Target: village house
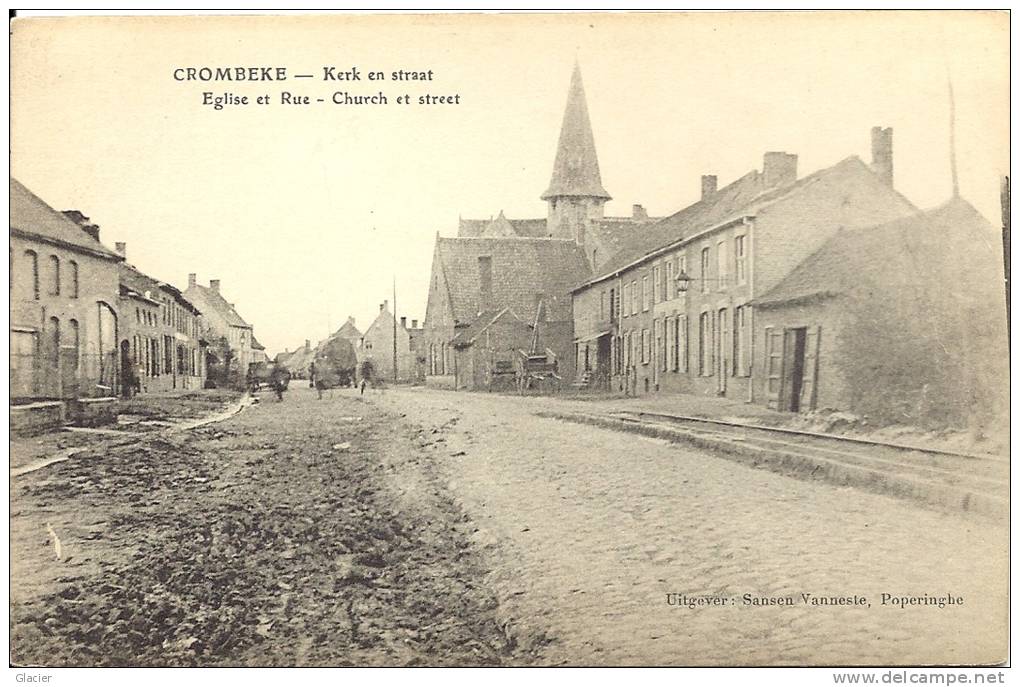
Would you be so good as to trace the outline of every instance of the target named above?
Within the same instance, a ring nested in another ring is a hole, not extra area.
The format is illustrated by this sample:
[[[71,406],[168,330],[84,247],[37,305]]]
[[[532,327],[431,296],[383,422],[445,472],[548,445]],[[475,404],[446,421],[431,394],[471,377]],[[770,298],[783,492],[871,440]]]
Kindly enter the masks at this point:
[[[754,319],[754,299],[769,291],[837,232],[865,227],[915,214],[917,209],[892,187],[892,129],[872,130],[872,165],[854,156],[798,180],[796,155],[779,152],[765,153],[762,170],[754,170],[721,189],[714,176],[703,176],[701,200],[656,223],[631,241],[574,291],[575,351],[579,381],[592,386],[638,394],[660,391],[715,395],[766,403],[766,355],[761,324]],[[818,337],[809,335],[803,351],[807,360],[817,354]],[[805,390],[814,382],[809,376],[803,383]],[[815,407],[812,402],[801,405],[804,410]]]
[[[209,344],[208,377],[212,379],[219,376],[215,383],[239,385],[243,383],[251,364],[265,360],[264,350],[259,351],[253,347],[254,339],[253,327],[242,318],[233,305],[224,298],[220,289],[220,280],[210,280],[208,287],[198,285],[196,274],[190,273],[188,279],[188,286],[183,296],[196,306],[203,316],[203,321],[207,330],[203,335]],[[229,369],[222,368],[229,358]],[[224,341],[228,350],[223,350]]]
[[[81,419],[102,405],[86,400],[114,396],[120,387],[117,348],[120,324],[118,311],[119,295],[118,265],[124,258],[99,243],[99,229],[80,213],[56,211],[12,177],[10,181],[10,396],[13,404],[21,405],[44,402],[37,413],[12,409],[12,428],[17,429],[38,419],[44,424],[58,424],[65,420]]]
[[[998,232],[966,201],[958,197],[937,208],[874,227],[840,230],[777,284],[755,300],[759,330],[762,334],[764,400],[775,409],[794,411],[816,407],[852,411],[873,421],[942,426],[1003,422],[1008,415],[1009,380],[1005,294]]]
[[[641,205],[634,205],[630,217],[606,217],[604,209],[610,197],[603,186],[579,67],[574,65],[550,183],[541,198],[548,205],[545,219],[508,219],[503,212],[487,220],[460,219],[456,238],[436,237],[428,303],[422,338],[427,384],[460,388],[479,388],[479,383],[492,379],[494,369],[480,370],[477,365],[498,366],[503,375],[506,365],[522,354],[545,352],[555,360],[560,378],[573,378],[575,357],[572,339],[571,287],[585,280],[631,240],[655,222]],[[532,327],[532,336],[523,337],[516,321]],[[486,353],[482,352],[475,334],[484,331]],[[471,334],[454,339],[462,328],[471,328]],[[458,370],[458,363],[471,362],[471,370]]]
[[[122,322],[120,349],[122,379],[134,381],[135,389],[124,389],[122,393],[164,391],[178,389],[199,389],[205,387],[207,343],[202,337],[202,322],[199,311],[176,287],[148,276],[126,262],[126,245],[118,242],[115,249],[125,260],[119,267]]]
[[[416,381],[417,367],[410,345],[410,336],[406,328],[406,318],[401,318],[401,323],[397,324],[394,315],[389,311],[388,300],[380,304],[378,315],[366,331],[361,341],[360,351],[356,346],[359,367],[358,374],[360,378],[363,361],[370,361],[377,377],[386,381]],[[394,336],[396,336],[396,362],[394,358]],[[394,372],[394,361],[398,368]]]

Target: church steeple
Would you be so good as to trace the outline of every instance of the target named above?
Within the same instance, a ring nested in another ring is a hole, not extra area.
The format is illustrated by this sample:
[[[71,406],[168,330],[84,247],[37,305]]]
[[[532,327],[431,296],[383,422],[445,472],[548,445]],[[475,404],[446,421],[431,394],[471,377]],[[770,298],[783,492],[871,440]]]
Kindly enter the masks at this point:
[[[602,185],[597,156],[579,65],[575,63],[559,138],[552,176],[549,187],[540,197],[548,202],[547,230],[549,235],[558,238],[572,238],[583,247],[586,243],[587,230],[591,222],[601,220],[603,216],[603,204],[611,198]]]
[[[550,187],[540,196],[544,200],[567,196],[600,198],[608,201],[610,197],[602,185],[597,156],[586,101],[579,64],[575,63],[562,124]]]

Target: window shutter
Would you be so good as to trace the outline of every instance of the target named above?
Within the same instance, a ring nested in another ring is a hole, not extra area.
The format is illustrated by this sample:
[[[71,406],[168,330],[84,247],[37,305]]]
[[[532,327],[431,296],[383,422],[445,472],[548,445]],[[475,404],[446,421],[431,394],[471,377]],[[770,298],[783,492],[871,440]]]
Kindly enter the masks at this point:
[[[808,328],[806,332],[803,379],[800,397],[800,411],[814,410],[817,402],[817,384],[821,330],[820,326]]]
[[[766,387],[767,408],[778,409],[778,404],[781,384],[782,370],[782,331],[777,331],[771,327],[766,327],[764,331]]]

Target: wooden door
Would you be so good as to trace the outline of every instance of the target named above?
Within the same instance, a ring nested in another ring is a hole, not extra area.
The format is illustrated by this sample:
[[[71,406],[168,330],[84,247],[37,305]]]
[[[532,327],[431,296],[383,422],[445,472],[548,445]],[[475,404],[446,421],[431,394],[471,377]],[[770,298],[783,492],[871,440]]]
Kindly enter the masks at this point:
[[[804,347],[803,371],[800,389],[799,411],[815,410],[817,401],[818,368],[821,326],[806,328]]]

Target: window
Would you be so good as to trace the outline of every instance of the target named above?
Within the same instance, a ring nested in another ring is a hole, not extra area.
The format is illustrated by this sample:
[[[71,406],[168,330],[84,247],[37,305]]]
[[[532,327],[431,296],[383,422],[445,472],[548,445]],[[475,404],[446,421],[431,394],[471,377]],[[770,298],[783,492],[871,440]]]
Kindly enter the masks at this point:
[[[79,365],[80,347],[80,331],[78,321],[74,319],[70,319],[68,323],[69,325],[69,342],[68,347],[72,349],[72,355],[70,361],[73,370],[76,371]]]
[[[659,303],[662,299],[662,291],[660,287],[660,266],[657,265],[652,268],[652,285],[653,293],[652,297],[653,303]]]
[[[701,289],[702,293],[709,293],[709,284],[708,280],[709,276],[710,256],[710,247],[704,247],[701,252]]]
[[[728,275],[727,249],[727,245],[725,241],[719,241],[717,245],[717,278],[720,290],[728,286],[729,273]]]
[[[33,296],[34,300],[40,300],[40,284],[39,273],[38,256],[33,250],[26,250],[25,255],[29,262],[31,272],[30,276]]]
[[[671,300],[675,298],[675,289],[674,266],[673,261],[668,261],[665,266],[664,279],[664,298],[667,300]]]
[[[711,373],[711,360],[712,340],[710,312],[701,312],[699,319],[699,349],[698,356],[700,376],[709,376]]]
[[[602,289],[600,296],[599,317],[600,321],[605,321],[606,317],[607,295],[606,291]]]
[[[61,339],[60,334],[60,323],[58,317],[51,317],[49,320],[49,344],[51,347],[51,353],[54,366],[58,365]]]
[[[614,288],[609,289],[608,302],[608,308],[609,312],[610,320],[613,321],[617,320],[616,313],[617,312],[616,305],[616,293]]]
[[[648,275],[642,276],[641,289],[641,302],[643,311],[648,311],[650,307],[651,294],[648,283],[649,279]]]
[[[641,362],[644,364],[649,364],[651,357],[651,339],[649,330],[646,328],[641,330]]]
[[[746,238],[743,234],[735,238],[736,284],[745,284],[747,280],[746,263]]]
[[[686,316],[680,316],[676,321],[676,337],[677,357],[675,371],[686,373],[689,371],[688,364],[689,349],[688,348],[688,328]]]
[[[60,295],[60,261],[58,256],[50,255],[51,277],[49,295],[58,296]]]
[[[631,282],[631,315],[637,315],[639,310],[638,294],[637,289],[638,283],[636,279]]]
[[[669,320],[658,320],[656,323],[656,352],[658,367],[659,371],[665,371],[668,369],[667,358],[667,343],[666,343],[668,328],[668,324]]]
[[[78,298],[78,263],[71,260],[68,264],[70,267],[70,296],[73,300]]]

